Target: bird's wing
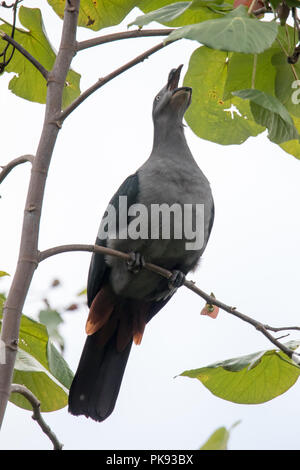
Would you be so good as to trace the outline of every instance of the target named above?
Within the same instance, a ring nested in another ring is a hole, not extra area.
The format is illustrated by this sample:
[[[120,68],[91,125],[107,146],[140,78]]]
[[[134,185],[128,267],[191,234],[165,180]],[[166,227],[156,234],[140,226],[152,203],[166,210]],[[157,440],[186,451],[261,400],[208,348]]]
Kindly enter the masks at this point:
[[[102,254],[94,253],[92,257],[88,277],[87,295],[89,308],[91,305],[93,300],[106,280],[110,269],[105,260],[105,256]],[[138,198],[139,185],[137,172],[136,173],[126,178],[126,179],[119,188],[112,198],[109,204],[115,208],[117,219],[117,231],[118,229],[119,199],[120,196],[127,196],[127,207],[128,207],[137,202]],[[106,246],[106,239],[101,239],[98,235],[95,244],[99,246]]]

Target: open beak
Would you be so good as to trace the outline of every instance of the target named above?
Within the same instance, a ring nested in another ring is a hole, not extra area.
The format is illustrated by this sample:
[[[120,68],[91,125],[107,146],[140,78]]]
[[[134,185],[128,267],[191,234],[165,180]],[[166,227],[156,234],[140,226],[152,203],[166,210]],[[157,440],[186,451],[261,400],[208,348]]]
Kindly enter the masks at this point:
[[[170,73],[169,74],[167,86],[167,89],[170,91],[177,89],[183,64],[182,64],[176,69],[172,69]]]
[[[170,73],[169,74],[167,86],[167,90],[172,91],[172,100],[178,101],[178,104],[183,104],[183,102],[187,101],[187,108],[191,102],[192,88],[188,87],[179,87],[178,89],[178,85],[183,64],[182,64],[176,69],[172,69]],[[176,99],[175,97],[176,94]]]

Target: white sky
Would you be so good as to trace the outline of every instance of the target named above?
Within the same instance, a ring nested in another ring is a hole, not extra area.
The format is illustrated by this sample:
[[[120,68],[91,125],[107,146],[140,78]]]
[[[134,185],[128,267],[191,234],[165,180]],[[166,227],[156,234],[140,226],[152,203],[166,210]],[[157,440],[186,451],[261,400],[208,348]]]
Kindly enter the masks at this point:
[[[271,348],[271,344],[250,326],[222,312],[216,321],[199,315],[205,302],[183,287],[168,304],[148,325],[141,347],[133,347],[115,411],[104,423],[98,423],[69,415],[67,409],[45,414],[45,419],[67,449],[197,449],[218,426],[229,427],[238,420],[243,421],[233,432],[229,445],[231,449],[300,449],[298,426],[300,416],[298,383],[281,397],[262,405],[239,405],[224,401],[214,396],[198,381],[174,376],[187,369],[202,367],[216,361]],[[202,289],[215,294],[219,299],[264,322],[277,326],[300,324],[297,294],[299,286],[299,236],[300,162],[269,142],[265,135],[247,141],[244,145],[223,147],[200,139],[187,127],[186,136],[192,152],[201,168],[210,180],[215,200],[216,214],[212,235],[199,270],[190,276]],[[199,46],[196,42],[183,41],[173,44],[111,82],[87,100],[65,123],[57,141],[47,184],[41,224],[40,249],[67,243],[93,243],[106,205],[121,182],[148,158],[152,144],[152,128],[151,111],[153,98],[165,83],[170,69],[183,63],[185,74],[191,52]],[[42,126],[44,106],[27,102],[16,97],[6,89],[10,78],[6,73],[0,80],[1,140],[0,165],[18,156],[35,152]],[[57,256],[42,263],[35,275],[24,313],[34,317],[51,281],[58,276],[64,286],[50,295],[54,307],[70,303],[86,283],[90,255],[86,253],[71,253]],[[13,274],[17,257],[20,231],[30,169],[27,163],[15,169],[1,186],[0,269]],[[81,89],[85,89],[96,80],[158,42],[159,37],[118,42],[79,53],[74,59],[73,68],[82,74]],[[0,449],[50,449],[51,444],[31,418],[31,413],[9,404],[1,436]],[[66,340],[66,359],[72,369],[76,369],[85,338],[84,328],[87,312],[86,307],[80,311],[66,314],[62,332]],[[60,22],[43,1],[48,34],[54,47],[58,49]],[[123,30],[139,13],[137,9],[127,17],[122,27],[106,29],[103,33]],[[81,29],[78,36],[80,40],[93,36],[89,31]],[[25,6],[40,6],[40,1],[26,0]],[[10,280],[1,280],[0,291],[8,288]]]

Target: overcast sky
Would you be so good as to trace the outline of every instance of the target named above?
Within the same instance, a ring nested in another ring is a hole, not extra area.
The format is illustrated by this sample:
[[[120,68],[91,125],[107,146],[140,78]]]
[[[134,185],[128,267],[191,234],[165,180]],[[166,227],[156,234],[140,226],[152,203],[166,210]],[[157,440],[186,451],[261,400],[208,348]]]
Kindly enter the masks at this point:
[[[197,449],[218,426],[229,427],[239,419],[242,423],[233,430],[229,445],[230,449],[299,449],[299,383],[279,398],[262,405],[239,405],[224,401],[214,396],[197,380],[174,376],[187,369],[202,367],[216,361],[271,348],[271,344],[249,325],[222,312],[215,321],[199,314],[205,302],[183,287],[157,316],[148,324],[141,346],[132,349],[115,411],[103,424],[68,414],[67,409],[45,414],[46,421],[64,444],[64,449]],[[210,240],[198,270],[189,276],[204,290],[258,320],[277,326],[300,324],[297,294],[299,289],[299,236],[300,162],[269,142],[265,134],[249,140],[241,146],[222,146],[199,139],[186,127],[186,137],[194,157],[211,183],[216,209],[215,222]],[[118,186],[148,158],[152,145],[153,130],[151,114],[153,98],[165,83],[170,69],[184,63],[183,76],[187,69],[190,53],[199,46],[196,42],[183,41],[173,44],[111,82],[91,97],[67,119],[59,135],[48,178],[41,223],[40,250],[67,243],[94,243],[100,220],[107,204]],[[0,82],[1,136],[0,166],[22,154],[35,153],[42,125],[44,106],[27,102],[13,95],[6,87],[11,77],[5,73]],[[43,262],[36,273],[24,310],[27,315],[35,316],[52,280],[59,277],[64,286],[50,294],[53,307],[59,307],[74,300],[75,294],[85,286],[90,258],[89,253],[70,253],[57,256]],[[24,205],[31,167],[27,164],[15,169],[1,186],[0,269],[13,274],[17,258]],[[79,53],[71,66],[82,75],[81,86],[82,91],[103,76],[158,42],[159,38],[144,38],[113,43]],[[51,445],[27,412],[9,403],[2,430],[0,449],[50,449]],[[84,327],[88,311],[85,306],[81,311],[66,314],[62,332],[66,341],[65,357],[72,369],[76,369],[85,339]],[[44,2],[46,28],[53,46],[58,49],[61,23]],[[119,27],[106,29],[105,33],[123,30],[140,13],[136,8]],[[88,30],[80,29],[78,39],[94,36]],[[10,280],[1,280],[0,290],[8,289]],[[39,6],[41,2],[25,0],[25,6]]]

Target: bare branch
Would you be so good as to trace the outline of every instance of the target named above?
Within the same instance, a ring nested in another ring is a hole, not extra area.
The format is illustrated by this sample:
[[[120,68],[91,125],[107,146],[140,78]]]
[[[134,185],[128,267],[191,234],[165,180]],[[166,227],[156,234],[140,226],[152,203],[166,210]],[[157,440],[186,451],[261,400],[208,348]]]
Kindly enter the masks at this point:
[[[58,121],[61,123],[84,101],[93,93],[110,81],[116,77],[139,63],[143,61],[151,55],[163,48],[176,41],[172,41],[165,44],[162,42],[148,50],[143,53],[106,76],[100,79],[89,88],[81,94],[78,98],[74,100],[72,104],[63,111],[58,118]]]
[[[252,325],[266,337],[279,349],[300,365],[300,358],[296,357],[294,351],[287,347],[270,334],[269,331],[294,330],[300,330],[300,327],[290,327],[274,328],[264,324],[236,310],[236,308],[229,306],[218,300],[213,296],[206,293],[196,286],[194,282],[186,280],[183,285],[204,299],[208,304],[217,306],[228,313]],[[43,261],[47,258],[61,253],[73,251],[83,251],[99,253],[119,257],[125,260],[130,260],[129,254],[105,247],[94,245],[71,244],[73,245],[67,245],[59,246],[40,252],[39,257],[39,261]],[[158,274],[167,279],[171,279],[172,272],[151,263],[145,263],[144,268]]]
[[[159,29],[149,30],[137,29],[137,30],[115,33],[97,37],[79,42],[77,44],[76,50],[79,51],[96,46],[120,40],[134,38],[150,37],[161,36],[166,36],[170,34],[175,29]]]
[[[3,319],[1,333],[1,339],[5,355],[5,363],[0,363],[0,427],[3,420],[10,391],[13,375],[19,331],[20,319],[25,301],[37,263],[39,232],[41,213],[47,176],[48,171],[59,130],[55,119],[62,109],[62,98],[65,80],[75,53],[76,43],[76,35],[80,0],[66,0],[61,41],[54,65],[49,75],[44,121],[39,143],[33,165],[26,199],[18,261],[16,269],[3,311]]]
[[[56,436],[51,429],[46,423],[43,418],[40,411],[40,403],[36,396],[28,389],[24,385],[16,384],[11,384],[11,393],[18,393],[23,395],[30,403],[33,409],[33,413],[32,417],[38,424],[44,433],[48,436],[51,441],[53,445],[53,450],[62,450],[63,445],[59,442]]]
[[[0,30],[0,37],[15,47],[28,61],[32,63],[47,81],[48,77],[48,71],[44,68],[45,67],[36,60],[31,54],[10,36],[8,35],[4,32]]]
[[[0,174],[0,185],[3,181],[13,168],[20,164],[24,163],[29,162],[33,163],[34,156],[32,155],[24,155],[13,160],[6,165],[5,166],[1,166],[2,170]]]

